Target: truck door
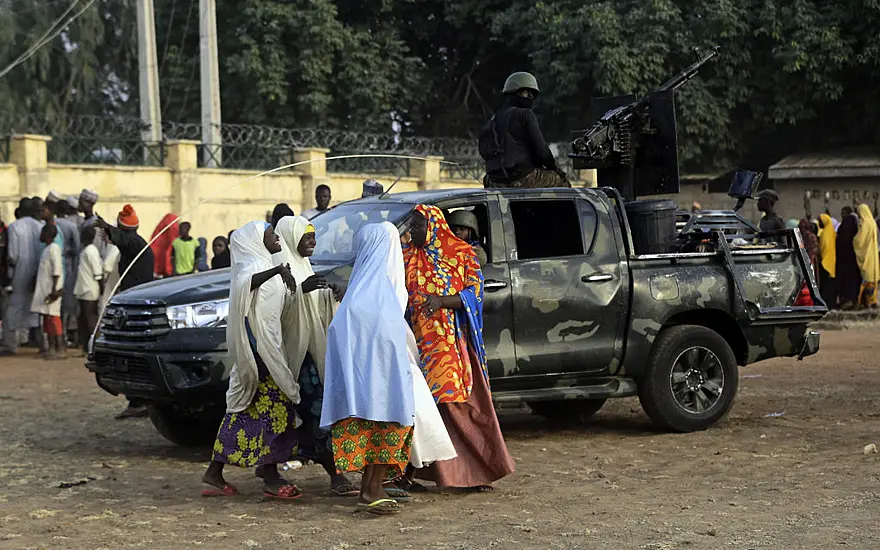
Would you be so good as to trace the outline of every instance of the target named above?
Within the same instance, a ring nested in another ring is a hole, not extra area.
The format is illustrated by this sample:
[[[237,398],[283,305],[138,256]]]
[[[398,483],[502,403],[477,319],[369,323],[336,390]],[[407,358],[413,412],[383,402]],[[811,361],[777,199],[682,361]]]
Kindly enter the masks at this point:
[[[469,210],[476,215],[480,228],[480,236],[489,261],[482,267],[484,282],[483,311],[483,334],[489,374],[492,379],[505,376],[505,372],[512,372],[516,367],[513,343],[512,299],[509,269],[506,256],[504,228],[501,222],[502,216],[497,198],[493,196],[478,197],[444,202],[438,205],[447,213],[460,209]]]
[[[517,375],[540,375],[570,373],[606,374],[619,357],[620,346],[615,345],[625,320],[628,278],[625,264],[620,257],[612,220],[606,204],[591,192],[547,197],[510,196],[508,220],[512,221],[513,231],[507,230],[510,274],[513,289],[513,312]]]

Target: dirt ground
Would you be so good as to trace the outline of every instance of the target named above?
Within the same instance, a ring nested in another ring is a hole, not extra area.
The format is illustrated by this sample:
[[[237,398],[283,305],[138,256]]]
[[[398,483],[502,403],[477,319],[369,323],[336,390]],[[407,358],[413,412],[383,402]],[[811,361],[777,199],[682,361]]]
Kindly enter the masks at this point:
[[[579,429],[558,427],[521,411],[501,414],[503,429],[518,471],[500,482],[493,494],[419,496],[397,517],[369,517],[352,513],[354,500],[329,496],[327,477],[314,465],[293,473],[306,496],[295,503],[263,502],[259,484],[250,471],[232,470],[229,477],[245,494],[235,499],[203,499],[200,481],[210,451],[176,448],[158,435],[147,420],[114,421],[124,402],[99,390],[79,359],[53,364],[28,356],[0,360],[0,548],[257,548],[292,547],[305,549],[408,548],[420,550],[506,548],[712,549],[717,548],[876,548],[880,533],[880,454],[864,454],[865,445],[880,443],[880,330],[825,332],[820,354],[804,361],[778,360],[743,369],[738,399],[728,420],[708,432],[683,435],[656,434],[634,398],[609,402],[590,425]],[[61,483],[87,481],[66,489]]]

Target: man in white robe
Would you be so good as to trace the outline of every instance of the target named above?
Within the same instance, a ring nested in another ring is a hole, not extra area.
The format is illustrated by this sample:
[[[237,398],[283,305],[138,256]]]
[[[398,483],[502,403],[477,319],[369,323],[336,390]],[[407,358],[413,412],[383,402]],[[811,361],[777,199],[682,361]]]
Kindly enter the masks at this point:
[[[37,219],[38,213],[33,199],[24,199],[21,206],[22,218],[12,222],[7,229],[8,239],[8,263],[11,274],[12,290],[7,300],[3,318],[2,355],[13,355],[17,352],[20,331],[26,331],[39,327],[39,316],[31,313],[30,308],[34,293],[41,252],[40,234],[43,224]]]

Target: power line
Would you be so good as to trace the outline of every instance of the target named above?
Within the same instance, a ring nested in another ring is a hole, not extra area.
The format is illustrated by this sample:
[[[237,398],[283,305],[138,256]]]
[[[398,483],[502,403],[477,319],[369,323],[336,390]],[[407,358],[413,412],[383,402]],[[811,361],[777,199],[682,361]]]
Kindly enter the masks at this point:
[[[33,46],[20,56],[7,67],[0,72],[0,78],[4,77],[15,68],[31,57],[41,48],[56,38],[62,32],[74,21],[78,18],[94,4],[97,0],[90,0],[82,9],[72,16],[62,25],[58,26],[67,14],[74,9],[80,0],[75,0],[60,17]]]

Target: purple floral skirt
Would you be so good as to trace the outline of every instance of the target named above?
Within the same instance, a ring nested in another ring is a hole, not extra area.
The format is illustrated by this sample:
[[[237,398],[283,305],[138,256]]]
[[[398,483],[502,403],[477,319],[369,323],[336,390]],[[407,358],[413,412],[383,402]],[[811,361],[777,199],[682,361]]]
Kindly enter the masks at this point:
[[[270,375],[264,362],[252,346],[258,368],[259,382],[254,398],[249,406],[243,411],[236,413],[227,413],[222,422],[214,445],[213,459],[219,462],[247,468],[263,465],[283,463],[292,459],[296,452],[297,442],[295,405],[280,389]]]

